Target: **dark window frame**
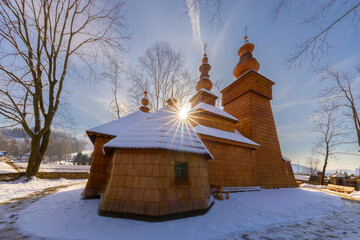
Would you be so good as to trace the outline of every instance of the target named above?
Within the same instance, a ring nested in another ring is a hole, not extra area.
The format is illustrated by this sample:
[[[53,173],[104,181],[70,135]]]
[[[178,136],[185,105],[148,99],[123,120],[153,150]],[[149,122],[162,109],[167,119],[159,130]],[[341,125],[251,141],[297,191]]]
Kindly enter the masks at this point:
[[[188,172],[189,174],[188,163],[186,162],[175,162],[174,166],[175,178],[175,184],[178,185],[189,185],[190,183],[188,179]],[[178,164],[181,164],[185,167],[183,168],[182,168],[185,172],[179,176],[178,175]]]
[[[187,163],[185,162],[175,162],[175,177],[178,178],[187,178]],[[180,174],[178,174],[179,172],[180,170]]]

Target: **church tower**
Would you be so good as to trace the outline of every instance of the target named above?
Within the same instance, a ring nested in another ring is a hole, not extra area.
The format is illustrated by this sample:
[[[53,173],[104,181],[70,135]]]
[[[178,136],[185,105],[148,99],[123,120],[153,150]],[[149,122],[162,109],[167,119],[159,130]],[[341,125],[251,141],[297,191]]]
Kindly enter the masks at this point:
[[[201,73],[199,80],[196,86],[197,93],[190,99],[192,108],[188,114],[188,119],[196,132],[204,144],[213,156],[213,160],[208,161],[208,171],[210,184],[214,186],[221,186],[225,190],[233,191],[254,190],[259,190],[258,179],[255,166],[255,153],[259,147],[257,143],[248,139],[239,133],[235,128],[236,124],[239,120],[230,114],[215,106],[216,99],[218,98],[211,90],[213,85],[210,79],[209,71],[211,69],[206,52],[203,57],[202,62],[199,69]]]
[[[272,87],[275,83],[257,72],[261,66],[252,54],[255,47],[254,44],[249,42],[247,36],[245,36],[243,45],[238,52],[240,59],[233,71],[236,80],[221,91],[222,95],[222,103],[224,110],[239,120],[235,125],[237,130],[246,137],[260,144],[260,148],[256,150],[255,159],[255,163],[260,186],[265,188],[295,187],[296,183],[292,172],[287,171],[287,163],[283,160],[271,106],[272,94]]]

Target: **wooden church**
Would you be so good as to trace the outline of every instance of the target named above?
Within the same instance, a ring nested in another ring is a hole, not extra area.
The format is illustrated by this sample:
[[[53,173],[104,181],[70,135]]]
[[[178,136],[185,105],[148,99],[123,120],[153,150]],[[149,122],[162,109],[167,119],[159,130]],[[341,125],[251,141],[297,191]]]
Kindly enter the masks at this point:
[[[101,215],[151,220],[163,220],[206,213],[213,203],[213,199],[210,186],[230,192],[257,190],[264,188],[276,188],[297,187],[290,162],[285,160],[282,156],[271,106],[273,81],[258,73],[260,66],[252,54],[255,46],[245,38],[244,44],[238,52],[240,59],[234,69],[235,81],[221,91],[223,109],[214,106],[218,96],[211,92],[212,84],[209,73],[211,67],[205,53],[199,69],[201,73],[200,78],[196,86],[196,94],[190,99],[191,109],[186,119],[179,119],[179,110],[176,105],[176,99],[170,98],[162,109],[151,114],[148,107],[149,102],[146,91],[139,111],[86,131],[94,146],[93,159],[87,184],[82,194],[86,198],[101,197],[99,211]]]

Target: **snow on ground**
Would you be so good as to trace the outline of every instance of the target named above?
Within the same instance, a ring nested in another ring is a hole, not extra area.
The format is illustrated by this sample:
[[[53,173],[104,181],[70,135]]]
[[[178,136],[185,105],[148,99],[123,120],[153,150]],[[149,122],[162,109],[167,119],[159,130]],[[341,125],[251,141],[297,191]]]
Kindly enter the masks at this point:
[[[355,191],[353,192],[348,196],[350,196],[356,198],[358,198],[360,201],[360,191]]]
[[[87,181],[83,179],[79,180],[65,179],[56,179],[52,180],[48,179],[38,179],[34,178],[26,182],[26,178],[21,178],[17,180],[12,182],[0,182],[0,203],[8,201],[15,198],[19,198],[24,197],[34,192],[43,190],[47,188],[56,186],[65,185],[76,183],[82,183]]]
[[[88,165],[70,165],[52,164],[41,164],[40,167],[39,172],[89,172],[90,168],[90,166]],[[14,164],[18,167],[20,171],[25,172],[28,163],[21,163],[15,162]]]
[[[7,163],[3,162],[0,161],[0,174],[15,173],[19,172],[17,171],[9,165]]]
[[[300,187],[307,188],[314,188],[323,189],[324,187],[324,185],[316,185],[304,183],[303,182],[300,186]]]
[[[264,190],[253,192],[230,193],[230,200],[217,201],[207,214],[200,216],[164,222],[154,223],[124,219],[104,217],[98,216],[99,199],[87,200],[82,200],[80,195],[84,186],[75,185],[41,199],[19,213],[19,218],[15,225],[20,232],[32,236],[60,239],[113,239],[121,237],[121,239],[161,239],[216,239],[229,237],[253,231],[260,231],[281,225],[288,225],[320,218],[325,218],[335,213],[339,213],[344,206],[344,201],[338,197],[320,192],[295,189]]]

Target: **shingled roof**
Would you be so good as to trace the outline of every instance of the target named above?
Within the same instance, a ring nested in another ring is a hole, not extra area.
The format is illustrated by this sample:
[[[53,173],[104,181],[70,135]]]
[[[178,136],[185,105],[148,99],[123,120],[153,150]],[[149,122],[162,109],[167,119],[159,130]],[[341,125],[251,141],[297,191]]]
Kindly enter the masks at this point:
[[[104,145],[104,148],[128,148],[132,149],[136,148],[143,149],[163,149],[201,154],[201,155],[205,155],[210,159],[214,158],[199,138],[191,125],[185,120],[180,119],[178,112],[175,107],[165,106],[145,119],[110,141]]]
[[[117,136],[123,133],[138,123],[151,115],[151,113],[147,113],[140,110],[120,118],[112,121],[87,130],[88,133],[96,133],[113,136]]]

